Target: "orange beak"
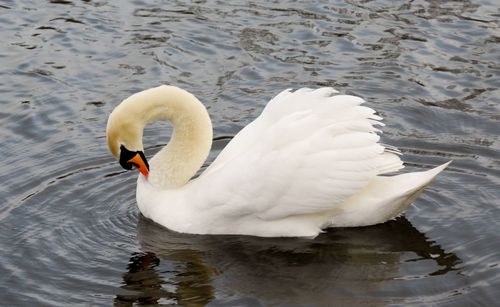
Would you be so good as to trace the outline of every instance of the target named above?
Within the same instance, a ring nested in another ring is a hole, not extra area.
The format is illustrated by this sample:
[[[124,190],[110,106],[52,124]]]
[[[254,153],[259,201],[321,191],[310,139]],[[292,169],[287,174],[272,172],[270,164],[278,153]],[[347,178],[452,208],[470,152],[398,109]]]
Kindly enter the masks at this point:
[[[138,169],[143,175],[147,177],[149,172],[148,168],[139,153],[137,153],[133,158],[127,161],[128,162],[134,165],[136,169]]]

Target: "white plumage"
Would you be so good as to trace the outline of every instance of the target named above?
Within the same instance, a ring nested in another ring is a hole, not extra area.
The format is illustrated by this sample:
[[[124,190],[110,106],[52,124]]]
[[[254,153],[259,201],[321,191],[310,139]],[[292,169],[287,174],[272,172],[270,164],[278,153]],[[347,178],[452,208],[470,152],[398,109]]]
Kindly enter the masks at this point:
[[[142,150],[142,142],[135,139],[142,136],[143,125],[152,120],[167,119],[173,121],[174,135],[169,145],[152,159],[149,177],[139,176],[137,187],[137,201],[142,214],[175,231],[202,234],[241,234],[263,236],[299,236],[314,237],[327,227],[346,226],[365,226],[384,222],[401,214],[432,180],[448,163],[428,171],[394,176],[379,176],[403,168],[396,147],[380,145],[377,126],[381,119],[372,109],[361,105],[364,101],[358,97],[338,94],[331,88],[288,90],[283,91],[270,101],[260,116],[238,133],[210,166],[197,179],[189,180],[206,158],[211,140],[211,126],[205,110],[194,96],[176,87],[160,86],[131,96],[112,112],[108,125],[108,143],[110,147],[123,145],[130,150]],[[135,125],[140,132],[125,133]],[[149,116],[136,116],[144,112]]]

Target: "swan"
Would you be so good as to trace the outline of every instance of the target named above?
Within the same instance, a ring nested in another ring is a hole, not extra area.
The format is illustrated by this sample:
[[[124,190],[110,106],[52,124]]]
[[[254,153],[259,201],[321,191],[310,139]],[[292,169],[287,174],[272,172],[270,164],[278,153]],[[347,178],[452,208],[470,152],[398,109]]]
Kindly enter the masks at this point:
[[[326,228],[365,226],[383,223],[400,215],[450,162],[426,171],[387,176],[403,167],[398,148],[379,143],[378,126],[382,126],[381,119],[371,108],[361,105],[365,101],[357,96],[343,95],[331,88],[284,90],[270,101],[259,116],[239,132],[201,175],[193,179],[208,156],[212,142],[212,125],[207,110],[195,96],[175,86],[162,85],[134,94],[120,103],[109,115],[106,131],[108,148],[124,169],[138,169],[136,197],[138,208],[144,216],[176,232],[196,234],[233,234],[269,237],[315,237]],[[144,126],[156,120],[169,120],[174,128],[169,142],[148,162],[144,154],[142,139]]]

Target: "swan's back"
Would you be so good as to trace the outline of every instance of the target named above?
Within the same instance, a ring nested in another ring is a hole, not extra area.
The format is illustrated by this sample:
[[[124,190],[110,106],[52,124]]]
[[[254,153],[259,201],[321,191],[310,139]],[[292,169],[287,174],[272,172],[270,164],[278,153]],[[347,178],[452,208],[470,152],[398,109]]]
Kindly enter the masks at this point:
[[[375,133],[380,131],[373,126],[384,124],[379,121],[381,117],[375,115],[375,111],[367,107],[360,105],[366,101],[358,97],[349,95],[336,95],[337,91],[331,88],[322,88],[314,90],[308,88],[304,88],[294,91],[288,89],[281,92],[268,103],[261,115],[239,132],[219,155],[205,173],[209,173],[216,169],[221,167],[229,160],[247,152],[258,144],[263,145],[265,136],[272,132],[275,140],[267,139],[275,144],[265,144],[274,147],[293,144],[305,140],[313,134],[328,129],[327,135],[338,137],[336,142],[365,142],[364,138],[368,138],[367,144],[375,145],[379,151],[384,149],[383,145],[377,144],[379,138]],[[387,159],[385,167],[381,167],[381,172],[388,172],[397,170],[403,167],[402,162],[397,155],[383,155]],[[358,132],[357,137],[352,134]],[[348,143],[343,147],[350,147]]]
[[[332,88],[322,88],[317,90],[303,89],[293,92],[287,89],[271,100],[259,117],[237,134],[234,138],[196,182],[198,200],[190,199],[199,205],[199,209],[214,215],[225,217],[224,222],[214,225],[214,232],[226,232],[225,227],[236,228],[238,233],[248,233],[257,222],[267,224],[268,230],[281,223],[277,230],[269,231],[269,235],[283,235],[293,232],[291,228],[300,229],[304,235],[317,234],[319,230],[331,221],[331,216],[344,202],[364,189],[380,174],[396,171],[403,167],[398,155],[380,144],[375,125],[382,125],[372,109],[361,105],[364,101],[359,97],[337,94]],[[290,229],[279,229],[285,225],[290,225]],[[247,220],[249,226],[244,226],[243,220]],[[232,222],[239,219],[239,226]]]

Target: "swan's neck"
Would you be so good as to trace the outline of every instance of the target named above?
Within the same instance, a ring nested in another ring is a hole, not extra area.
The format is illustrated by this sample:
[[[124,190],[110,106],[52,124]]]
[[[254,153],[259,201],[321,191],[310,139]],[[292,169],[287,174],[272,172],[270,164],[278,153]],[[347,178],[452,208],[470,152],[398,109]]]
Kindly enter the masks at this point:
[[[140,135],[142,140],[142,131],[147,123],[159,120],[168,120],[172,123],[173,131],[170,142],[151,159],[148,180],[153,185],[163,189],[177,188],[187,183],[198,171],[208,156],[212,141],[212,125],[207,111],[200,101],[190,93],[176,87],[163,85],[134,95],[126,100],[133,99],[139,108],[135,111],[141,122],[141,131]]]

